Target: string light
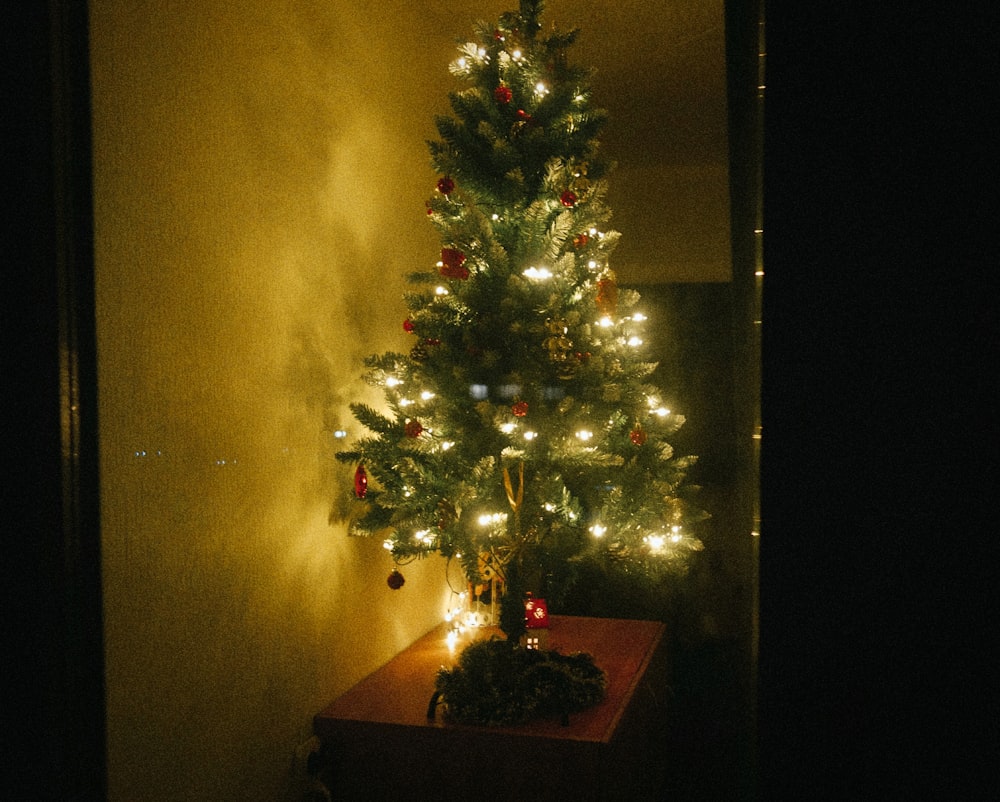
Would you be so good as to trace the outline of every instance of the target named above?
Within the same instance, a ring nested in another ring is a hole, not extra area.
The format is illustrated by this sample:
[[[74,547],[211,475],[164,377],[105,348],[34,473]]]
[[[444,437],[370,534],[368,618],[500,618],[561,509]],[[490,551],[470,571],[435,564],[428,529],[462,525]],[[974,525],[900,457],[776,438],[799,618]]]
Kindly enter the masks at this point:
[[[588,528],[589,530],[595,537],[600,538],[605,534],[607,530],[606,527],[600,524],[595,524]]]
[[[662,551],[665,545],[666,538],[661,534],[646,535],[643,539],[653,553],[658,553]]]
[[[531,279],[546,280],[552,277],[551,271],[546,267],[538,268],[532,266],[522,272],[524,276]]]

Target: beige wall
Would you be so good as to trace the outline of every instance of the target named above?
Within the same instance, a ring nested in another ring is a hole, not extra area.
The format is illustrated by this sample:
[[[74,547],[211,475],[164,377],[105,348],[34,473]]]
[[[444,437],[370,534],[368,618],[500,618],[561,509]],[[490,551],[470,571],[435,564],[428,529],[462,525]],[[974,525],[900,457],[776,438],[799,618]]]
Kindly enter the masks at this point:
[[[434,135],[433,114],[446,111],[447,65],[473,18],[493,16],[513,3],[391,3],[373,20],[364,3],[264,0],[258,3],[92,0],[91,22],[109,777],[111,800],[272,800],[297,798],[290,755],[310,735],[311,717],[328,701],[439,621],[449,597],[442,562],[432,559],[404,569],[407,585],[395,593],[384,582],[392,563],[377,541],[349,539],[337,514],[349,493],[350,471],[332,461],[334,428],[351,423],[345,405],[368,392],[358,378],[362,356],[402,344],[404,273],[436,259],[438,243],[422,209],[434,182],[424,141]]]
[[[402,333],[402,274],[422,259],[435,258],[435,239],[423,216],[423,201],[433,181],[422,140],[431,133],[399,121],[418,118],[428,127],[427,87],[397,88],[408,67],[398,31],[389,31],[329,4],[317,3],[300,17],[279,3],[262,3],[250,14],[240,4],[96,2],[92,4],[97,278],[110,792],[112,800],[275,800],[294,792],[289,770],[292,749],[310,735],[311,716],[340,692],[442,619],[447,597],[442,563],[434,560],[404,569],[408,584],[396,593],[384,584],[392,563],[377,541],[347,539],[342,523],[328,521],[338,488],[347,492],[351,473],[333,463],[332,429],[349,421],[344,405],[366,391],[357,378],[364,354],[394,346]]]

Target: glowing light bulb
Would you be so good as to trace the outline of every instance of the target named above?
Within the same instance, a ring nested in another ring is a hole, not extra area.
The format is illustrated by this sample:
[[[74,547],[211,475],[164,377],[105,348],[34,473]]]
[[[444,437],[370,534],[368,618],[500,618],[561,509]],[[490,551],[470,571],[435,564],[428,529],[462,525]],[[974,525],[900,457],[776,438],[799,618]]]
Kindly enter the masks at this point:
[[[642,312],[638,312],[632,315],[632,319],[636,321],[644,321],[648,319]]]
[[[450,294],[447,288],[443,286],[439,286],[435,288],[435,294],[439,296],[444,296]]]
[[[455,443],[451,441],[443,441],[440,446],[442,451],[446,451],[453,447]]]
[[[552,277],[552,273],[546,267],[538,268],[533,266],[523,271],[523,275],[532,279],[545,280]]]
[[[549,92],[546,86],[542,81],[536,84],[535,90],[537,95],[543,96]]]
[[[529,430],[524,433],[524,439],[530,441],[534,440],[537,436],[537,433]]]
[[[614,325],[613,321],[610,317],[604,316],[598,321],[598,325],[603,328],[607,328]]]
[[[634,335],[627,340],[627,344],[632,347],[636,347],[643,344],[643,340],[638,337]]]
[[[511,422],[507,422],[500,425],[500,429],[503,433],[508,434],[512,433],[517,425]]]
[[[435,397],[435,394],[432,392],[426,390],[421,392],[421,399],[425,401],[429,400]]]
[[[522,57],[522,53],[519,49],[515,49],[511,54],[511,57],[516,61],[521,59]]]
[[[581,430],[576,432],[576,437],[582,441],[586,442],[593,438],[593,432],[586,430]]]
[[[600,524],[594,524],[588,529],[595,537],[599,538],[603,536],[607,531],[606,527]]]
[[[396,377],[391,376],[386,379],[385,383],[387,387],[394,387],[398,386],[402,384],[402,380],[401,380]]]
[[[383,548],[389,551],[391,551],[393,547],[393,542],[389,539],[387,539],[383,541]]]
[[[665,538],[662,534],[644,536],[644,541],[649,547],[652,552],[657,553],[663,550],[666,541]]]

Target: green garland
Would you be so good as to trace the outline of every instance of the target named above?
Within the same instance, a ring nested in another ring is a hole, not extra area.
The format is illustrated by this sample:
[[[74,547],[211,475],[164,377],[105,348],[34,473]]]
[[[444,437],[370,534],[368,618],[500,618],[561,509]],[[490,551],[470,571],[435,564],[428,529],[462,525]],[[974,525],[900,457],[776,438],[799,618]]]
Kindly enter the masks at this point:
[[[523,724],[535,718],[558,715],[564,716],[591,707],[603,699],[606,685],[606,674],[595,665],[591,655],[581,652],[564,655],[554,650],[536,650],[521,648],[501,638],[472,643],[462,651],[455,668],[439,670],[436,680],[437,695],[444,707],[444,716],[449,722],[487,726],[509,726]]]

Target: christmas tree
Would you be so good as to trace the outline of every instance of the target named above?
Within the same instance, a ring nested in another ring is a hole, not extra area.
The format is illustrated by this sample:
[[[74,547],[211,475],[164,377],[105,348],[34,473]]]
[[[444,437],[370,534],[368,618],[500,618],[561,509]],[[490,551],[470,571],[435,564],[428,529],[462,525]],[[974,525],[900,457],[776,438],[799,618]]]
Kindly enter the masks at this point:
[[[566,57],[579,32],[541,32],[541,0],[521,0],[519,11],[504,13],[495,24],[477,23],[475,41],[462,44],[450,70],[466,87],[449,95],[453,115],[436,119],[440,139],[429,143],[432,164],[440,177],[426,210],[443,243],[438,263],[412,275],[404,327],[414,339],[410,351],[368,357],[365,381],[384,389],[385,410],[355,402],[351,412],[370,433],[336,456],[356,467],[354,490],[360,509],[351,524],[351,534],[381,536],[398,564],[435,552],[460,562],[473,588],[491,577],[490,591],[501,596],[499,626],[511,640],[524,631],[524,600],[528,593],[557,598],[582,563],[624,564],[647,577],[671,570],[700,544],[689,527],[699,514],[685,500],[685,473],[695,458],[675,456],[669,441],[684,419],[664,408],[649,377],[656,365],[644,360],[638,292],[618,287],[609,260],[620,235],[608,227],[610,212],[605,202],[610,165],[600,156],[597,138],[607,114],[591,105],[589,70],[572,65]]]

